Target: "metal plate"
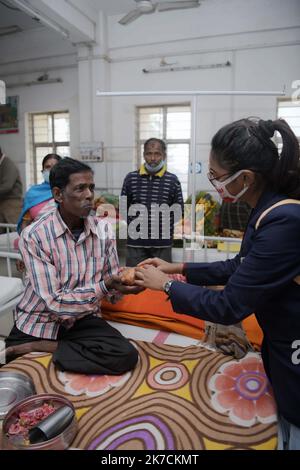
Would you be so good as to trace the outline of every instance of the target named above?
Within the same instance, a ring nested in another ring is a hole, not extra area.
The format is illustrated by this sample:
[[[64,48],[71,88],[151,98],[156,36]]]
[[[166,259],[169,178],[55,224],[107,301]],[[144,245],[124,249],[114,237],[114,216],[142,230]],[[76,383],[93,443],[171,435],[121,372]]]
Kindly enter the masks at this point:
[[[30,378],[25,375],[13,372],[6,372],[2,371],[4,372],[0,372],[0,419],[3,419],[4,417],[11,408],[20,401],[29,396],[36,394],[35,388],[33,382]]]

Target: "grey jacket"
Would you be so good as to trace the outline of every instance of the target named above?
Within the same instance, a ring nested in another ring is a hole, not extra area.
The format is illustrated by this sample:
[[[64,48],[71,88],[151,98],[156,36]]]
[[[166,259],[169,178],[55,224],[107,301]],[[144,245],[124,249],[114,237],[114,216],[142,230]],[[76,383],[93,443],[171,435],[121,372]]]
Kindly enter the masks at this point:
[[[23,190],[19,172],[16,166],[13,161],[6,156],[2,155],[0,158],[0,200],[13,199],[21,199]]]

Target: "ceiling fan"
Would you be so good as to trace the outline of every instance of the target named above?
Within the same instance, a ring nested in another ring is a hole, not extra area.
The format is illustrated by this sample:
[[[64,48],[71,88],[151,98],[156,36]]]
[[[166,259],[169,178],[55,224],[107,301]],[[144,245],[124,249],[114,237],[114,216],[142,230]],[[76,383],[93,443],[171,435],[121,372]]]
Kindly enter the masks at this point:
[[[172,10],[176,10],[200,7],[200,0],[193,0],[171,1],[161,2],[155,3],[150,0],[135,0],[136,4],[136,8],[119,20],[120,25],[127,25],[141,16],[145,14],[154,13],[156,10],[160,12]]]

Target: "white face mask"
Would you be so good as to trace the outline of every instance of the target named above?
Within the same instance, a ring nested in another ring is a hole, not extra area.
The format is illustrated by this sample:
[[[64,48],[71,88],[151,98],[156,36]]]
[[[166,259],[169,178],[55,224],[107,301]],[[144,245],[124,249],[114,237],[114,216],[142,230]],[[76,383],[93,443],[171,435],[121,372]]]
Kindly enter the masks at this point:
[[[237,195],[233,195],[227,190],[226,186],[237,178],[244,170],[240,170],[225,180],[223,181],[218,181],[218,180],[214,178],[213,179],[209,173],[207,176],[211,183],[215,188],[221,197],[224,201],[225,202],[230,202],[234,203],[248,190],[249,186],[244,186],[244,187]]]
[[[163,159],[156,165],[152,165],[146,162],[145,163],[144,165],[148,173],[154,174],[160,171],[163,167],[165,163],[165,160]]]
[[[44,180],[45,183],[49,183],[49,179],[50,171],[48,170],[43,170],[42,173]]]

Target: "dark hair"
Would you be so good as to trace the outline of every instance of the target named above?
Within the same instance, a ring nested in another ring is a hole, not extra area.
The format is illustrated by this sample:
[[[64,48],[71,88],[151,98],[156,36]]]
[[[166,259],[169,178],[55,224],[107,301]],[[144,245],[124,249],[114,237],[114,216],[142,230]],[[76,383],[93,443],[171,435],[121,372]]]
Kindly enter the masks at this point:
[[[300,157],[298,140],[290,127],[285,120],[281,119],[264,121],[257,118],[248,118],[239,120],[224,126],[214,136],[211,143],[213,155],[221,166],[229,170],[232,174],[242,169],[249,169],[261,175],[269,188],[293,198],[300,199]],[[272,140],[275,131],[278,131],[281,136],[283,144],[281,154]]]
[[[78,160],[66,157],[58,161],[58,163],[51,168],[50,173],[49,179],[51,190],[53,187],[57,187],[61,189],[65,188],[69,182],[69,178],[71,174],[78,173],[89,172],[93,173],[93,170],[89,166],[82,162]]]
[[[42,169],[44,169],[44,167],[48,160],[53,159],[55,159],[57,162],[61,160],[63,158],[57,154],[53,153],[51,153],[47,154],[43,159],[42,164]]]
[[[144,146],[144,153],[146,149],[146,148],[149,143],[153,141],[158,142],[161,146],[163,153],[166,153],[166,145],[164,141],[160,139],[156,138],[149,138],[149,139],[145,141]]]

